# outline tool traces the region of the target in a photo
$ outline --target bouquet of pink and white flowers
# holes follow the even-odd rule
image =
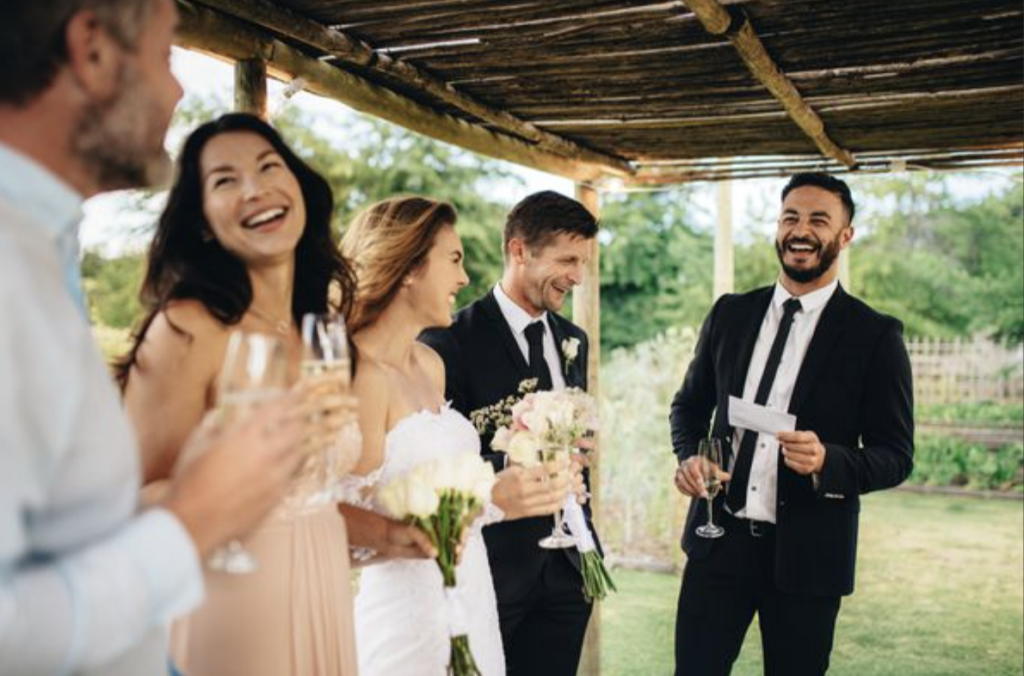
[[[579,449],[598,429],[597,407],[594,398],[577,388],[529,393],[511,408],[512,425],[500,427],[496,432],[492,444],[493,449],[506,452],[512,462],[529,467],[545,462],[564,460],[570,456],[573,449]],[[541,546],[553,548],[574,546],[580,553],[585,596],[590,600],[603,600],[609,592],[617,590],[600,554],[582,508],[574,495],[569,495],[564,506],[564,521],[572,536],[564,535],[563,515],[556,515],[555,530],[551,537],[542,541]]]
[[[464,626],[463,613],[458,603],[456,572],[459,548],[465,531],[479,512],[490,500],[495,481],[493,467],[476,455],[465,454],[422,464],[403,476],[380,488],[377,498],[384,510],[394,518],[405,521],[419,528],[428,536],[438,553],[437,562],[442,574],[451,632],[451,650],[448,671],[449,676],[481,676],[469,646],[468,627]]]

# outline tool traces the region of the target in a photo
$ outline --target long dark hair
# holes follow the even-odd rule
[[[246,265],[208,235],[210,228],[204,214],[200,161],[202,152],[210,140],[222,134],[236,132],[252,132],[267,140],[284,161],[299,182],[306,207],[307,217],[305,229],[297,245],[292,313],[297,325],[305,313],[334,311],[349,318],[356,287],[353,269],[340,251],[337,239],[331,227],[334,202],[333,193],[326,180],[296,155],[271,126],[256,116],[232,112],[200,126],[185,141],[178,163],[178,174],[158,223],[147,257],[147,270],[139,296],[146,314],[133,335],[130,351],[114,364],[115,376],[122,390],[126,387],[131,369],[137,362],[138,351],[153,321],[172,301],[190,299],[200,301],[216,319],[227,325],[238,324],[252,303],[252,288]]]

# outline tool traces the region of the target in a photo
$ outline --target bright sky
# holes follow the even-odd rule
[[[132,211],[126,204],[124,193],[97,197],[86,204],[86,217],[82,227],[82,241],[85,248],[98,248],[111,255],[144,245],[145,237],[140,234],[150,225],[151,215]],[[782,183],[779,179],[738,181],[732,184],[732,198],[734,226],[737,239],[741,240],[751,232],[771,232],[774,228],[774,208]],[[171,66],[188,93],[202,97],[230,97],[234,82],[233,68],[228,64],[197,53],[175,49]],[[326,121],[325,129],[345,130],[352,123],[355,113],[337,102],[304,93],[299,94],[285,103],[282,84],[271,80],[269,93],[271,114],[283,105],[297,106]],[[491,197],[511,205],[532,192],[548,189],[572,195],[574,188],[572,181],[515,165],[509,165],[523,180],[523,187],[504,184],[494,186]],[[993,180],[993,171],[971,176],[958,174],[953,186],[956,195],[967,198],[979,197],[998,187],[1005,186],[1005,178]],[[716,185],[702,184],[692,198],[695,208],[692,212],[697,223],[711,227],[716,213]],[[180,144],[181,138],[168,140],[169,147]],[[340,145],[344,144],[344,135],[339,133],[335,141]]]

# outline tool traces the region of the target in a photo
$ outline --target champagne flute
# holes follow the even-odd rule
[[[248,416],[263,403],[284,393],[289,386],[289,363],[284,345],[278,338],[268,335],[235,331],[230,335],[224,362],[218,378],[216,411],[220,425],[231,425]],[[253,573],[257,567],[257,561],[238,540],[233,540],[214,552],[208,562],[209,569],[234,575]]]
[[[351,385],[351,372],[348,335],[344,317],[335,313],[321,314],[309,313],[303,316],[302,324],[303,354],[301,365],[302,376],[310,378],[327,378],[336,385],[339,393],[347,393]],[[316,473],[319,490],[309,499],[308,504],[313,507],[332,500],[334,488],[333,483],[338,461],[338,439],[331,439],[320,453],[311,458]]]
[[[725,534],[725,530],[713,522],[713,504],[722,487],[719,474],[723,459],[722,449],[720,439],[711,439],[702,439],[699,444],[698,453],[699,465],[702,477],[703,485],[707,493],[708,519],[707,524],[701,526],[696,529],[696,534],[701,537],[711,539],[720,538]]]
[[[561,509],[554,515],[554,525],[551,535],[541,540],[538,545],[544,549],[553,550],[574,548],[576,544],[574,538],[566,532],[563,513]],[[540,450],[540,460],[546,464],[554,463],[569,466],[572,449],[567,446],[556,446]]]

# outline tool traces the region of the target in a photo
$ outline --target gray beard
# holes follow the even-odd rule
[[[157,188],[169,184],[172,174],[172,163],[162,145],[155,152],[147,143],[152,132],[153,106],[137,72],[126,65],[119,74],[118,95],[112,101],[90,105],[82,114],[72,138],[72,152],[89,168],[100,191],[141,188]]]

